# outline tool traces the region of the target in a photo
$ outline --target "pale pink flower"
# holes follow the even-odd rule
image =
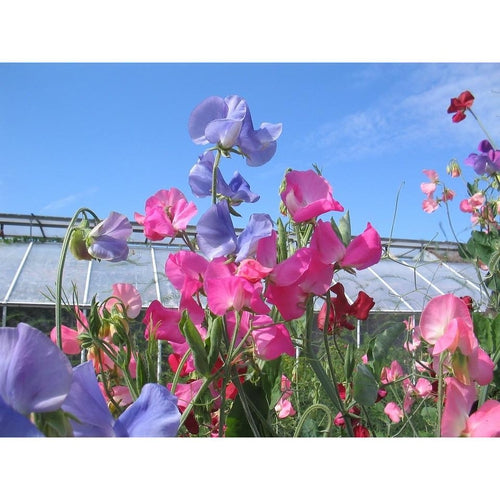
[[[390,367],[383,367],[381,373],[381,382],[384,384],[388,384],[393,382],[403,377],[404,375],[403,369],[397,360],[393,360]]]
[[[64,325],[61,325],[61,330],[62,350],[65,354],[72,355],[79,354],[81,351],[81,345],[78,336],[88,330],[88,322],[84,313],[77,307],[75,307],[75,312],[77,317],[75,330]],[[57,345],[57,329],[55,326],[51,331],[50,336],[51,340]]]
[[[120,304],[124,306],[127,317],[133,319],[138,316],[142,308],[142,299],[139,292],[133,285],[126,283],[116,283],[112,285],[112,297],[106,301],[106,310],[111,311],[114,305]]]
[[[393,423],[399,423],[403,417],[404,415],[403,410],[394,402],[389,402],[385,407],[384,409],[384,413],[388,416]]]
[[[460,210],[466,213],[472,213],[477,210],[483,206],[485,201],[485,195],[481,192],[479,192],[474,194],[474,195],[467,199],[462,200],[459,205]]]
[[[438,203],[435,199],[431,198],[425,198],[427,199],[423,200],[422,205],[423,210],[427,213],[431,213],[438,209],[439,208],[439,204]]]
[[[492,400],[488,400],[477,410],[474,413],[470,414],[473,405],[477,398],[477,393],[474,385],[464,385],[454,378],[446,378],[446,384],[445,403],[443,411],[441,430],[441,436],[446,437],[500,437],[500,402]]]
[[[282,373],[281,384],[281,389],[282,395],[279,400],[275,406],[275,410],[278,414],[278,418],[282,419],[297,414],[291,403],[290,398],[293,393],[291,389],[291,383],[289,379]]]

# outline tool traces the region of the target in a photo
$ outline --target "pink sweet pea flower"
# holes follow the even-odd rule
[[[282,419],[296,414],[296,412],[292,405],[290,401],[290,397],[292,396],[293,392],[291,389],[291,383],[289,379],[282,373],[281,382],[281,389],[282,395],[281,397],[275,406],[275,410],[278,414],[278,418]]]
[[[462,351],[465,354],[469,354],[475,345],[477,345],[477,340],[474,335],[472,319],[468,308],[461,299],[452,294],[447,294],[431,299],[425,307],[422,313],[419,326],[419,330],[422,338],[435,347],[432,353],[437,354],[448,348],[453,352],[458,345],[458,341],[465,348],[466,352]]]
[[[106,301],[106,308],[109,312],[117,304],[124,306],[127,317],[133,319],[138,316],[142,308],[142,300],[140,295],[136,288],[132,285],[127,283],[116,283],[112,285],[112,293],[113,297]]]
[[[383,367],[381,373],[381,382],[384,384],[388,384],[393,382],[403,377],[404,373],[402,368],[397,360],[393,360],[390,367]]]
[[[384,413],[388,416],[393,423],[399,423],[403,417],[405,415],[404,414],[401,408],[394,402],[390,402],[385,406],[384,411]]]
[[[314,219],[316,217],[330,211],[344,211],[342,205],[333,198],[333,192],[332,188],[325,178],[320,175],[313,170],[301,171],[292,170],[286,174],[285,179],[286,185],[284,189],[281,193],[281,198],[286,208],[295,223],[299,223]]]
[[[182,315],[182,311],[165,307],[157,300],[153,300],[147,309],[142,323],[146,325],[145,334],[145,338],[149,339],[150,335],[154,333],[156,339],[163,340],[180,344],[185,343],[185,338],[182,334],[179,328],[179,324]]]
[[[422,201],[422,209],[427,213],[431,213],[438,209],[439,208],[439,204],[435,199],[431,198],[428,198]]]
[[[212,260],[207,267],[204,283],[204,289],[206,294],[209,309],[216,315],[224,315],[227,311],[232,310],[240,311],[244,309],[251,310],[259,314],[267,314],[270,308],[264,302],[262,298],[262,292],[263,286],[261,282],[254,281],[252,282],[242,277],[236,275],[237,267],[234,263],[226,263],[225,258],[221,257]]]
[[[145,209],[145,216],[135,212],[134,217],[137,223],[144,226],[144,233],[147,238],[153,241],[158,241],[168,237],[175,237],[179,231],[185,230],[189,222],[198,211],[194,203],[188,202],[183,193],[176,188],[172,188],[168,190],[160,190],[154,195],[147,199]]]
[[[479,192],[474,194],[474,195],[467,199],[462,200],[459,205],[460,210],[466,213],[472,213],[479,210],[485,203],[485,195],[481,192]]]
[[[284,324],[275,324],[269,316],[263,315],[259,315],[254,318],[252,322],[252,335],[255,345],[255,353],[257,357],[266,360],[272,360],[277,358],[283,354],[286,354],[293,357],[295,354],[295,350],[291,340],[290,335]]]
[[[82,311],[77,307],[75,307],[75,312],[77,316],[76,329],[72,329],[64,325],[61,325],[61,330],[62,350],[65,354],[74,355],[81,353],[81,346],[78,337],[81,334],[87,331],[88,327],[88,322],[86,317]],[[50,336],[51,340],[57,345],[57,329],[55,326],[51,331]]]
[[[355,237],[349,244],[346,249],[345,255],[340,264],[341,267],[350,267],[359,270],[365,269],[379,262],[381,258],[382,252],[381,238],[377,231],[373,228],[371,224],[368,222],[366,228],[362,234]]]
[[[476,390],[473,385],[464,385],[454,378],[446,378],[446,384],[445,403],[442,420],[441,431],[441,436],[446,437],[500,437],[500,402],[492,400],[486,401],[478,410],[471,414],[470,413],[472,407],[477,398]]]
[[[306,247],[300,249],[275,267],[269,276],[265,293],[265,297],[271,304],[275,305],[285,320],[295,319],[303,315],[306,302],[309,294],[322,295],[329,289],[333,276],[333,266],[322,262],[315,250]]]
[[[432,353],[434,357],[446,350],[450,353],[454,375],[463,383],[470,384],[472,379],[481,385],[486,385],[490,383],[493,377],[494,364],[487,354],[481,349],[473,330],[473,323],[468,305],[461,299],[450,293],[430,300],[422,313],[419,326],[419,331],[423,339],[433,346]]]

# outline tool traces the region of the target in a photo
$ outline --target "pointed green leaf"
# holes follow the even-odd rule
[[[354,373],[353,384],[353,397],[360,405],[370,406],[374,404],[378,395],[378,384],[373,374],[368,366],[364,364],[358,364]]]

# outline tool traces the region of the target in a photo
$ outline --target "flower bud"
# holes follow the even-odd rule
[[[80,226],[72,230],[69,243],[69,250],[77,260],[91,260],[94,258],[89,254],[86,239],[89,231],[84,222]]]

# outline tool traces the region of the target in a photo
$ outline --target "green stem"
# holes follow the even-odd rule
[[[477,116],[470,107],[468,110],[472,115],[473,116],[480,127],[485,134],[492,147],[496,150],[497,149],[494,142],[491,138],[484,126]]]
[[[62,348],[62,330],[61,321],[62,299],[62,282],[64,266],[71,235],[73,231],[73,226],[80,215],[88,212],[96,221],[99,220],[96,214],[88,208],[80,208],[74,215],[69,224],[63,241],[61,252],[58,265],[56,284],[56,293],[55,316],[57,339],[57,344],[61,350]]]
[[[221,157],[221,153],[220,149],[217,149],[217,150],[213,166],[212,179],[212,204],[216,204],[217,200],[217,172],[219,168],[219,165]]]
[[[322,410],[326,414],[327,418],[327,427],[322,431],[325,437],[329,435],[331,428],[333,420],[333,416],[330,410],[326,405],[318,403],[311,406],[303,413],[298,423],[294,433],[293,437],[299,437],[300,431],[301,431],[307,417],[310,413],[316,410]]]
[[[443,364],[444,358],[446,354],[446,350],[440,354],[438,370],[438,393],[437,410],[438,414],[436,434],[437,438],[441,436],[441,426],[443,410],[444,399],[443,382]]]

